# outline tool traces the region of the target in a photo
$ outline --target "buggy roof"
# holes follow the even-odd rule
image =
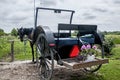
[[[49,8],[37,7],[36,10],[35,26],[36,27],[40,25],[46,26],[50,27],[51,30],[56,32],[57,31],[58,23],[64,23],[71,24],[72,22],[73,13],[74,15],[75,11],[72,10],[60,9]]]

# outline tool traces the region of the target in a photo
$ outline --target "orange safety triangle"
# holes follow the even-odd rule
[[[74,45],[72,49],[71,50],[69,57],[75,57],[79,55],[80,49],[79,51],[79,46],[78,45]]]

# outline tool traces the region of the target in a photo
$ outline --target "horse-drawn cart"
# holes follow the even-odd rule
[[[101,66],[102,64],[107,63],[108,63],[108,59],[103,59],[104,55],[103,41],[103,37],[102,34],[98,33],[97,30],[97,25],[90,25],[76,24],[72,24],[72,21],[73,13],[75,13],[75,11],[69,10],[56,9],[46,8],[38,8],[40,7],[36,8],[36,9],[35,28],[39,28],[36,30],[40,30],[39,33],[39,35],[37,34],[34,35],[38,35],[36,42],[37,50],[37,61],[38,71],[40,76],[42,80],[50,80],[52,76],[54,67],[54,60],[56,60],[59,65],[63,65],[69,68],[73,69],[77,69],[82,68],[86,70],[86,71],[93,72],[97,71]],[[57,18],[59,13],[60,15],[62,12],[66,12],[71,14],[70,16],[69,23],[62,23],[65,21],[59,22],[57,28],[57,32],[50,31],[53,26],[46,27],[48,26],[44,25],[46,26],[38,26],[42,24],[42,21],[40,21],[43,16],[41,17],[38,16],[43,14],[43,15],[47,16],[47,15],[51,18],[48,20],[52,20],[51,17],[52,16],[48,13],[41,13],[40,15],[40,10],[51,11],[53,12],[51,13],[57,14]],[[81,57],[80,52],[82,52],[81,47],[84,45],[88,45],[87,44],[92,45],[90,46],[97,45],[99,53],[98,57],[94,57],[94,59],[92,60],[84,60],[77,57]],[[51,21],[48,22],[47,19],[49,18],[43,17],[46,18],[46,22],[44,23],[51,23]],[[68,19],[68,18],[65,17],[67,15],[64,15],[64,17],[60,17],[61,18]],[[55,22],[57,20],[56,18]],[[82,57],[83,59],[83,56]]]

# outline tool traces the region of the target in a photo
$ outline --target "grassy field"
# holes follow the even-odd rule
[[[115,46],[117,47],[113,48],[111,52],[112,54],[109,59],[109,64],[103,65],[101,69],[98,71],[102,74],[103,80],[119,80],[120,76],[120,46]]]
[[[116,46],[116,47],[112,49],[111,54],[112,54],[110,58],[111,59],[119,59],[120,61],[120,46]]]
[[[120,76],[120,60],[110,60],[109,64],[105,65],[103,65],[101,69],[99,71],[101,74],[103,78],[103,80],[119,80]]]
[[[15,37],[9,36],[5,37],[0,38],[0,60],[5,61],[10,61],[11,46],[11,43],[8,41],[13,40],[14,40],[14,55],[15,53],[14,57],[15,55],[15,60],[22,60],[31,59],[32,55],[31,57],[32,53],[31,55],[31,49],[28,41],[27,41],[25,46],[24,43],[25,42],[20,42],[20,40]]]
[[[23,60],[32,59],[32,55],[31,50],[29,43],[29,42],[28,40],[25,46],[24,43],[25,42],[19,42],[21,41],[17,42],[16,41],[15,47],[15,51],[16,49],[15,54],[15,60]],[[21,45],[20,46],[20,44],[21,44]],[[18,48],[18,46],[19,46],[19,47]]]

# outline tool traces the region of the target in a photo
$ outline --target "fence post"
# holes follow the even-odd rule
[[[14,60],[14,40],[10,40],[11,44],[11,62],[15,61]]]

